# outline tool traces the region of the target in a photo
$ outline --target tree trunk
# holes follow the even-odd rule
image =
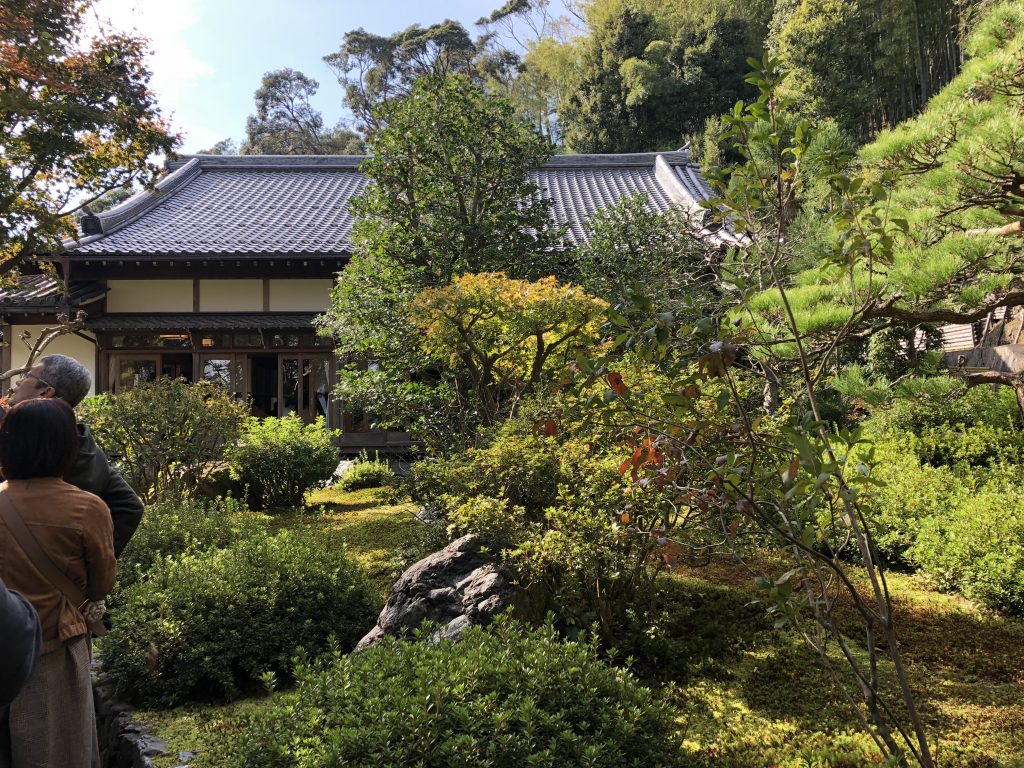
[[[1018,406],[1019,416],[1022,424],[1024,421],[1024,383],[1014,385],[1014,389]]]
[[[764,409],[767,414],[772,415],[776,413],[779,407],[780,393],[780,379],[774,370],[765,363],[763,369],[765,374],[766,382],[764,387],[763,404]]]

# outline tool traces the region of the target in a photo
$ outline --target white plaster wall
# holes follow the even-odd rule
[[[269,289],[270,311],[322,311],[327,309],[330,303],[330,292],[334,281],[330,279],[271,279]]]
[[[107,313],[132,312],[193,312],[193,281],[189,279],[165,280],[108,280]]]
[[[263,310],[263,293],[262,280],[256,279],[245,279],[237,280],[224,279],[220,280],[200,280],[200,312],[233,312],[252,311],[259,312]]]
[[[57,338],[47,345],[43,351],[42,356],[53,354],[63,354],[74,358],[86,366],[92,375],[93,380],[90,392],[95,394],[96,367],[95,363],[96,353],[96,346],[88,340],[73,334],[66,334]],[[39,337],[42,330],[49,326],[39,325],[12,325],[10,339],[11,367],[21,367],[27,362],[29,350],[20,339],[22,331],[31,331],[30,343],[34,343]],[[93,333],[83,332],[92,339]]]

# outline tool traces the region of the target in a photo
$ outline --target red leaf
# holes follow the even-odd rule
[[[610,372],[607,377],[607,381],[609,386],[615,394],[621,396],[628,392],[628,388],[624,383],[621,374],[617,372]]]

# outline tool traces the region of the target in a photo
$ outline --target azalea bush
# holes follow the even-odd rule
[[[933,583],[944,589],[955,589],[991,608],[1013,615],[1024,616],[1024,482],[1009,483],[993,481],[960,499],[958,504],[920,521],[918,534],[909,554]]]
[[[636,681],[629,672],[601,662],[593,645],[563,642],[551,625],[532,631],[501,617],[489,628],[469,628],[459,643],[433,640],[429,628],[419,631],[411,641],[386,638],[379,646],[345,657],[338,649],[316,662],[299,665],[296,691],[283,693],[272,708],[247,718],[238,729],[224,759],[228,766],[240,768],[281,768],[409,766],[428,768],[518,768],[532,765],[577,768],[675,767],[684,765],[673,712],[659,696]]]
[[[120,593],[111,631],[101,641],[105,674],[120,693],[136,701],[161,706],[173,706],[192,699],[233,698],[254,687],[265,671],[287,672],[292,657],[301,649],[313,654],[328,648],[331,639],[347,652],[372,627],[379,607],[378,599],[359,567],[348,557],[340,541],[311,540],[286,532],[273,536],[245,538],[226,547],[156,558],[145,578]]]
[[[144,578],[155,562],[163,557],[227,546],[243,539],[267,536],[269,517],[248,510],[243,501],[229,497],[210,500],[194,500],[162,501],[147,506],[139,526],[119,560],[116,589],[118,593]]]

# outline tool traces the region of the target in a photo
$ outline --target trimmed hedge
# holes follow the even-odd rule
[[[921,521],[920,530],[910,554],[939,588],[959,590],[965,595],[999,611],[1015,615],[1024,615],[1024,487],[993,482],[973,493],[946,514],[929,517]]]
[[[156,559],[145,580],[128,587],[121,595],[112,630],[101,642],[105,672],[119,692],[149,705],[172,706],[190,699],[232,698],[256,684],[263,672],[285,670],[299,649],[314,653],[327,648],[332,635],[340,647],[349,649],[372,627],[380,605],[363,574],[341,548],[332,548],[328,542],[310,542],[286,531],[274,537],[244,539],[230,547]]]
[[[387,639],[378,647],[345,657],[337,651],[312,666],[299,666],[297,691],[282,695],[271,710],[252,715],[238,729],[226,764],[235,768],[378,768],[416,766],[423,768],[518,768],[528,766],[559,768],[640,768],[681,766],[680,743],[670,707],[626,671],[601,663],[593,646],[560,641],[551,624],[533,632],[501,616],[490,629],[470,628],[459,643],[432,641],[429,630],[421,630],[412,642]]]

